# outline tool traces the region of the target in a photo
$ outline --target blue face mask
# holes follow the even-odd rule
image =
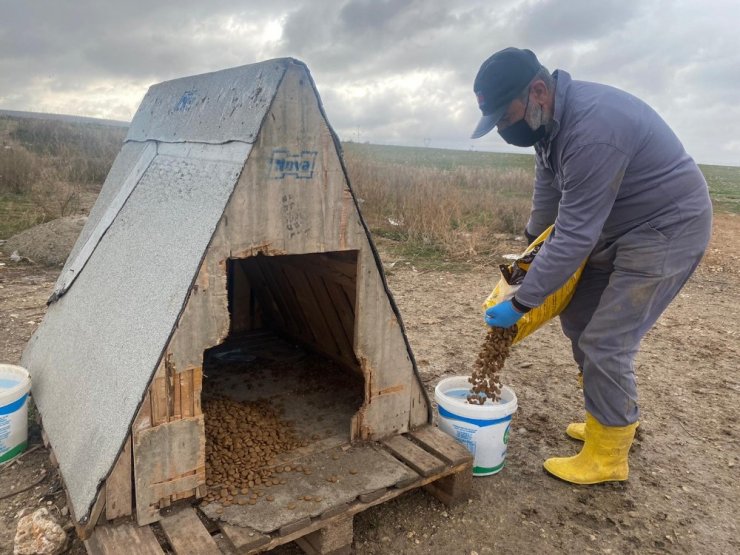
[[[523,117],[522,119],[501,130],[498,131],[499,135],[508,143],[520,147],[531,147],[546,135],[546,130],[544,125],[540,125],[537,129],[533,130]],[[529,97],[525,109],[525,116],[527,111],[529,103]]]

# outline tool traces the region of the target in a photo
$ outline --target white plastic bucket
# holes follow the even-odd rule
[[[27,421],[28,409],[28,396],[31,386],[30,376],[26,370],[19,366],[0,364],[0,463],[10,460],[25,450],[27,446],[28,425]]]
[[[517,399],[515,393],[507,386],[502,386],[501,399],[494,403],[489,399],[482,405],[469,404],[466,399],[471,387],[467,377],[459,376],[442,379],[435,388],[435,399],[438,406],[439,428],[453,437],[468,448],[474,456],[473,476],[484,476],[498,473],[504,466],[510,432],[511,419],[517,408]]]

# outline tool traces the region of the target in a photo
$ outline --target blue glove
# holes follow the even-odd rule
[[[516,324],[521,319],[524,314],[516,309],[510,300],[508,300],[491,307],[486,310],[485,317],[486,324],[492,327],[509,328]]]

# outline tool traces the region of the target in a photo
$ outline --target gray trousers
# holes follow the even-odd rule
[[[615,240],[598,244],[587,263],[572,300],[560,317],[563,331],[571,341],[575,360],[583,372],[585,407],[601,424],[608,426],[625,426],[639,420],[634,362],[641,340],[694,272],[706,248],[711,235],[711,208],[699,217],[667,226],[656,222],[647,222]]]

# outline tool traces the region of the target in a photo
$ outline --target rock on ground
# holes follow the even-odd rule
[[[11,237],[0,248],[8,255],[17,252],[20,257],[29,259],[33,262],[47,266],[59,266],[65,262],[75,243],[87,219],[86,216],[77,215],[62,218],[45,223],[26,230]]]
[[[65,532],[49,513],[46,508],[40,508],[33,513],[22,517],[18,522],[14,545],[14,555],[32,555],[36,554],[53,555],[61,553],[65,548],[67,537]]]

